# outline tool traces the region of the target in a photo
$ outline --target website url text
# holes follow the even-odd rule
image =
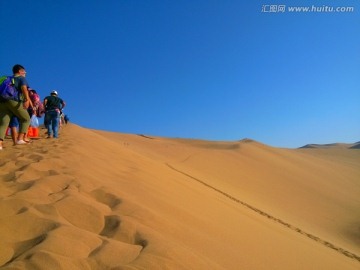
[[[313,6],[296,6],[276,5],[262,5],[261,12],[266,13],[278,13],[293,12],[314,13],[318,12],[319,13],[339,13],[354,12],[355,8],[350,6],[326,6],[328,5],[317,6],[311,5]]]

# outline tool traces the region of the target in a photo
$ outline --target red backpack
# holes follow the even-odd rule
[[[35,113],[37,117],[41,117],[44,112],[43,102],[42,104],[40,97],[37,93],[32,90],[32,94],[30,95],[29,95],[34,107],[35,107]]]

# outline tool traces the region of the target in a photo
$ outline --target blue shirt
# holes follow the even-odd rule
[[[24,96],[23,98],[21,87],[24,85],[28,88],[29,86],[27,81],[25,77],[21,76],[15,76],[14,79],[15,81],[14,82],[15,86],[18,91],[18,100],[23,100]]]

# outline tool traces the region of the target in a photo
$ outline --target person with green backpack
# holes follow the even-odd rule
[[[24,145],[28,143],[24,139],[29,127],[30,123],[30,117],[27,109],[31,104],[28,91],[28,83],[25,77],[26,73],[25,68],[21,65],[18,64],[13,66],[13,76],[8,76],[1,82],[0,87],[0,150],[4,149],[3,148],[3,142],[6,135],[6,131],[8,127],[11,117],[16,116],[19,121],[20,127],[16,142],[17,145]]]

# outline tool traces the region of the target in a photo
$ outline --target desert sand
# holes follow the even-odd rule
[[[0,269],[174,269],[237,269],[306,269],[347,270],[360,268],[360,155],[359,144],[308,145],[299,149],[276,148],[248,139],[231,142],[221,142],[157,137],[92,130],[70,124],[62,128],[59,139],[39,139],[27,146],[12,146],[8,138],[5,143],[6,148],[0,152]]]

